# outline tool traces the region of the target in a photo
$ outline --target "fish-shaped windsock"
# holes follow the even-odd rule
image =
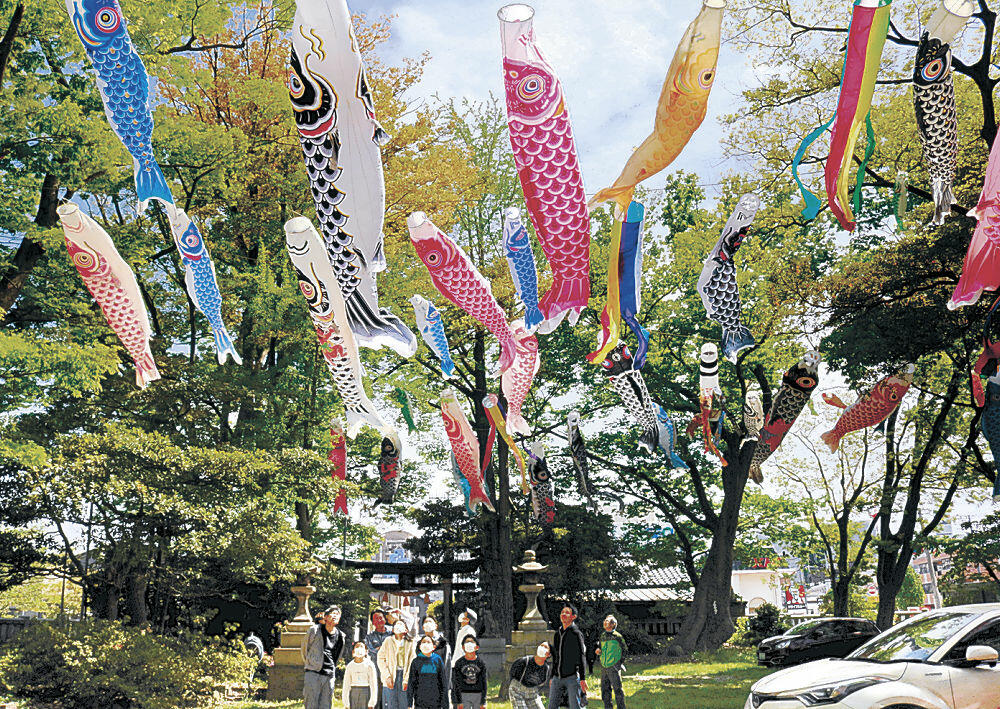
[[[417,432],[415,417],[413,411],[413,404],[409,393],[400,387],[395,387],[393,397],[400,405],[401,413],[410,433]]]
[[[567,416],[567,439],[572,461],[577,474],[578,487],[580,494],[589,499],[591,498],[591,487],[589,479],[589,462],[587,458],[585,443],[580,427],[580,413],[572,410]]]
[[[546,320],[538,330],[543,334],[551,332],[567,314],[571,325],[575,324],[581,311],[587,305],[590,291],[589,270],[590,221],[573,133],[561,83],[535,43],[532,27],[533,9],[525,4],[512,4],[499,9],[503,57],[503,71],[509,131],[514,158],[529,214],[553,275],[553,284],[538,304]]]
[[[375,274],[386,267],[382,233],[384,214],[385,192],[379,147],[389,139],[376,120],[372,98],[345,0],[312,0],[298,3],[293,23],[288,88],[316,211],[327,254],[342,291],[352,332],[361,346],[377,349],[387,345],[405,358],[415,354],[417,339],[399,318],[379,305]]]
[[[996,334],[993,325],[993,320],[1000,304],[1000,297],[998,297],[991,306],[984,323],[982,339],[983,349],[973,366],[971,374],[971,383],[973,400],[976,406],[982,408],[985,404],[985,398],[982,380],[984,374],[988,376],[994,374],[997,370],[997,360],[1000,360],[1000,340],[993,340]]]
[[[910,364],[903,371],[895,375],[890,375],[875,385],[871,391],[860,397],[854,404],[847,406],[835,395],[830,396],[824,395],[824,399],[827,403],[845,409],[834,428],[821,435],[821,439],[826,443],[832,452],[836,452],[842,437],[848,433],[879,424],[887,418],[898,406],[912,383],[915,368]]]
[[[471,487],[468,481],[463,475],[455,457],[454,453],[450,453],[450,460],[453,478],[463,497],[466,513],[473,518],[476,514],[475,510],[471,507],[470,502]]]
[[[663,453],[670,470],[689,470],[688,466],[675,451],[676,445],[676,425],[662,406],[655,404],[658,435],[658,446]]]
[[[134,273],[118,252],[108,234],[92,219],[81,211],[76,204],[66,203],[57,208],[69,254],[86,287],[96,301],[109,325],[118,337],[136,367],[136,386],[143,387],[160,377],[149,345],[150,329],[147,309]]]
[[[994,141],[986,168],[984,184],[978,203],[967,215],[978,220],[964,260],[959,281],[947,305],[950,310],[976,303],[984,291],[996,291],[1000,284],[1000,141]]]
[[[538,307],[538,276],[529,235],[520,218],[520,210],[511,206],[505,212],[505,219],[503,229],[503,243],[509,268],[517,294],[525,309],[524,317],[525,329],[532,333],[545,319]]]
[[[995,465],[1000,469],[1000,428],[1000,375],[994,375],[987,380],[985,396],[985,403],[980,423],[982,432],[988,443],[992,452]],[[995,501],[1000,501],[1000,473],[995,479],[993,495]]]
[[[602,342],[598,349],[586,357],[591,363],[600,364],[617,343],[622,334],[621,321],[625,321],[637,339],[637,347],[634,359],[634,367],[638,370],[644,365],[648,348],[648,332],[636,321],[642,299],[640,294],[642,261],[642,224],[644,216],[644,204],[632,201],[621,219],[616,219],[612,228],[608,267],[607,301],[601,315],[602,331]]]
[[[922,145],[924,160],[931,178],[931,191],[934,204],[934,215],[930,223],[940,226],[951,212],[951,205],[954,201],[952,186],[956,169],[958,152],[957,114],[951,61],[952,57],[949,44],[937,38],[930,38],[927,32],[923,32],[918,46],[913,76],[913,98],[919,137]]]
[[[609,200],[615,200],[619,212],[624,212],[632,198],[635,185],[668,167],[680,153],[705,118],[710,91],[714,83],[721,36],[721,29],[725,0],[705,0],[699,13],[687,28],[677,47],[663,84],[657,107],[653,131],[630,157],[621,173],[610,188],[600,190],[590,201],[590,207]]]
[[[642,374],[634,368],[632,355],[624,343],[620,343],[602,363],[604,371],[623,404],[642,429],[638,442],[639,447],[650,453],[656,447],[659,438],[655,410]]]
[[[151,139],[153,128],[151,107],[153,88],[143,63],[131,40],[118,0],[66,0],[67,11],[97,75],[97,84],[110,126],[133,158],[134,176],[140,212],[145,209],[150,199],[157,199],[167,205],[174,202],[170,189],[154,157]]]
[[[501,387],[508,404],[507,422],[511,431],[526,436],[531,435],[531,428],[522,415],[523,404],[530,390],[534,377],[540,368],[540,359],[537,338],[526,330],[523,320],[516,320],[510,324],[515,339],[517,355],[513,365],[501,374]]]
[[[496,512],[485,489],[481,465],[479,443],[453,389],[445,389],[441,396],[441,411],[446,433],[462,477],[469,485],[469,493],[468,506],[477,512],[480,505],[484,505],[491,511]]]
[[[712,343],[704,343],[701,348],[699,366],[699,391],[706,391],[721,392],[718,375],[719,371],[718,349],[716,345]]]
[[[781,387],[775,396],[759,433],[759,437],[749,469],[749,477],[759,484],[764,482],[760,467],[764,461],[774,453],[806,404],[818,383],[818,367],[821,359],[818,352],[810,350],[805,353],[802,358],[783,375]]]
[[[754,194],[744,194],[726,223],[721,235],[705,262],[697,284],[697,288],[709,318],[718,321],[722,327],[722,355],[735,364],[739,352],[754,345],[756,340],[742,321],[742,307],[733,259],[748,232],[761,203],[760,199]]]
[[[401,464],[400,460],[401,446],[397,437],[384,437],[381,443],[378,467],[381,487],[379,496],[374,504],[393,504],[399,486],[401,473]]]
[[[499,399],[495,394],[490,393],[482,400],[482,405],[490,422],[492,432],[498,431],[506,444],[510,454],[515,460],[521,475],[521,488],[523,493],[528,494],[528,484],[525,463],[519,447],[513,439],[508,429],[508,424],[500,408]],[[488,463],[484,462],[484,470]]]
[[[230,355],[237,364],[243,363],[235,347],[221,316],[222,297],[217,282],[216,272],[205,243],[197,227],[184,211],[169,204],[165,209],[168,213],[171,231],[185,271],[185,287],[189,297],[199,311],[206,317],[213,332],[218,362],[222,365]]]
[[[462,309],[488,329],[497,337],[501,347],[499,362],[500,370],[504,371],[513,364],[516,352],[516,344],[504,313],[493,295],[489,281],[480,273],[463,249],[434,225],[423,212],[414,212],[407,219],[410,237],[417,253],[426,266],[437,289],[451,302]]]
[[[759,434],[764,424],[764,416],[762,399],[760,393],[754,390],[750,390],[745,396],[743,406],[743,423],[746,433],[744,441],[750,440],[757,441],[759,438]]]
[[[531,495],[533,515],[536,520],[546,526],[554,524],[555,506],[553,488],[551,477],[545,458],[544,446],[538,440],[532,443],[528,466],[531,485]]]
[[[833,123],[829,152],[825,167],[825,186],[830,208],[843,229],[853,232],[855,225],[848,185],[857,140],[862,127],[866,127],[866,152],[858,171],[858,178],[853,197],[855,211],[860,209],[861,189],[866,166],[874,151],[875,139],[870,113],[873,94],[889,25],[891,0],[855,0],[849,29],[837,108],[834,117],[806,136],[793,158],[792,173],[799,186],[806,205],[802,213],[809,219],[815,218],[821,206],[821,201],[804,186],[798,176],[798,167],[811,144]]]
[[[443,376],[448,379],[454,374],[455,366],[451,356],[441,314],[431,302],[419,295],[414,294],[409,300],[413,306],[417,327],[424,341],[431,350],[440,361]]]
[[[320,238],[311,222],[306,217],[296,217],[285,223],[286,246],[299,282],[299,288],[306,300],[323,354],[345,406],[347,422],[346,434],[353,439],[365,423],[379,430],[385,437],[397,439],[395,429],[384,421],[364,390],[360,357],[348,321],[344,299]]]
[[[331,443],[331,448],[328,459],[331,464],[331,477],[335,484],[339,485],[337,496],[334,503],[334,514],[340,513],[348,516],[346,492],[344,485],[346,478],[347,453],[346,448],[346,439],[340,421],[334,423],[330,429]]]

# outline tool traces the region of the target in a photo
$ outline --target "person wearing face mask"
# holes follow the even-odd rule
[[[563,691],[567,697],[569,709],[580,709],[582,704],[581,697],[587,693],[586,677],[586,649],[583,634],[575,623],[577,616],[576,608],[568,603],[563,606],[560,615],[560,626],[553,635],[552,649],[553,667],[548,699],[548,709],[558,709]]]
[[[446,670],[444,679],[445,681],[446,697],[450,696],[451,680],[450,671],[452,664],[451,649],[446,639],[442,633],[438,632],[438,628],[436,620],[432,617],[428,615],[424,619],[421,625],[424,634],[415,640],[414,647],[425,637],[430,637],[434,642],[434,648],[433,652],[440,657]]]
[[[310,626],[302,641],[301,652],[304,668],[303,694],[305,709],[331,709],[334,691],[336,664],[344,648],[345,640],[343,633],[336,627],[341,617],[341,610],[339,606],[332,606],[324,611],[321,624]]]
[[[410,666],[406,698],[409,706],[414,709],[448,709],[448,695],[445,678],[447,666],[435,651],[436,643],[432,637],[425,635],[417,640],[417,653]]]
[[[410,665],[414,657],[414,646],[406,639],[407,625],[403,620],[396,620],[392,628],[393,634],[384,640],[377,654],[377,666],[381,677],[383,709],[407,709],[407,688]]]
[[[456,651],[452,661],[452,667],[461,656],[460,650],[463,646],[463,642],[466,637],[476,635],[475,626],[477,619],[477,614],[472,610],[468,608],[459,615],[459,622],[460,626],[457,632],[455,644]]]
[[[475,635],[467,635],[463,641],[462,650],[463,654],[456,661],[452,671],[451,686],[451,697],[456,709],[486,709],[487,677],[487,669],[485,663],[477,657],[478,641]]]
[[[369,657],[366,644],[360,641],[355,643],[352,649],[352,660],[346,664],[342,688],[342,698],[343,709],[374,709],[378,701],[378,681],[376,667]]]
[[[542,642],[538,647],[534,655],[521,657],[512,663],[509,673],[510,682],[509,691],[512,709],[543,709],[541,694],[542,688],[549,679],[550,667],[547,661],[551,653],[549,642]]]

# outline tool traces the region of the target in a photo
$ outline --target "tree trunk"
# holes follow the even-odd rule
[[[484,606],[490,611],[484,614],[485,636],[509,638],[513,625],[513,613],[510,508],[507,475],[507,454],[499,435],[495,445],[500,446],[499,465],[495,466],[491,463],[484,469],[484,481],[498,514],[482,512],[480,518],[482,561],[480,576],[484,593]],[[489,423],[481,402],[488,392],[487,386],[485,357],[486,343],[484,329],[477,326],[473,343],[474,385],[472,400],[473,422],[481,452],[485,454],[489,428]]]
[[[32,270],[45,252],[42,245],[25,236],[15,253],[10,266],[0,277],[0,314],[9,312]],[[50,228],[58,223],[57,213],[59,182],[53,174],[46,174],[43,181],[35,223],[42,228]]]
[[[731,615],[733,550],[737,531],[737,527],[754,444],[745,445],[735,461],[722,468],[723,490],[724,496],[708,553],[701,571],[690,608],[668,651],[671,656],[687,655],[696,651],[717,649],[731,637],[735,629]],[[739,450],[739,436],[727,448],[731,451]]]
[[[892,555],[886,555],[886,562],[887,570],[883,573],[883,554],[879,553],[879,597],[876,623],[880,629],[886,630],[893,625],[895,616],[896,600],[906,575],[906,571],[913,556],[912,550],[907,543],[894,560]]]
[[[837,583],[832,586],[833,600],[833,615],[836,617],[848,617],[850,585],[849,580],[841,576]]]
[[[148,621],[149,615],[146,593],[148,586],[148,575],[144,572],[134,572],[126,578],[125,599],[126,611],[131,625],[142,625]]]
[[[25,7],[23,3],[18,3],[16,7],[6,30],[0,42],[0,87],[2,87],[5,71],[12,53],[14,40],[23,17]]]

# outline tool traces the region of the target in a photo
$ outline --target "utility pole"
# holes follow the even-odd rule
[[[928,564],[929,572],[931,580],[932,592],[935,608],[941,608],[943,604],[941,595],[939,590],[937,573],[934,564],[933,554],[931,550],[928,546],[925,550],[925,557]]]

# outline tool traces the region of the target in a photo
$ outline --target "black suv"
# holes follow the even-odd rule
[[[758,664],[766,666],[790,665],[811,660],[830,657],[843,657],[880,633],[876,625],[868,620],[856,618],[822,618],[803,622],[795,626],[782,635],[768,638],[759,643],[757,651]]]

